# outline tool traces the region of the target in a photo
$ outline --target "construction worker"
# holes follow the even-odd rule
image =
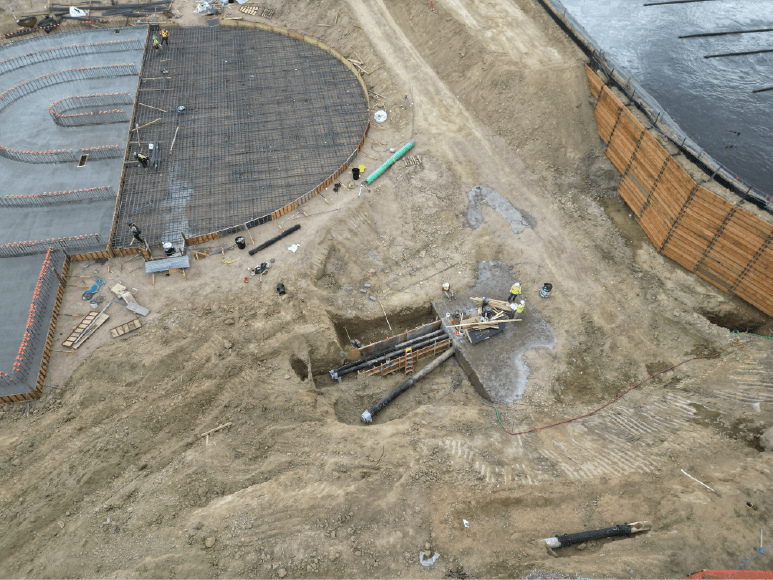
[[[521,314],[524,310],[525,306],[525,302],[526,301],[522,300],[518,303],[510,303],[511,315],[511,319],[515,318],[517,314]]]
[[[135,157],[144,168],[147,168],[148,164],[148,157],[144,155],[139,153],[135,153],[134,155]]]
[[[444,293],[447,298],[453,298],[454,296],[453,292],[450,288],[450,284],[447,282],[442,285],[442,289]]]
[[[140,242],[140,243],[144,245],[145,243],[144,239],[140,236],[141,232],[141,230],[134,224],[131,221],[127,221],[127,225],[129,226],[131,232],[136,240]]]
[[[508,298],[508,302],[512,303],[512,302],[516,301],[518,297],[521,293],[521,286],[519,282],[515,282],[511,287],[510,294]]]
[[[168,44],[169,33],[167,30],[163,29],[160,30],[161,40],[161,44],[164,45],[164,44],[168,46],[169,42]]]
[[[155,50],[159,49],[160,45],[159,39],[155,35],[152,37],[153,45],[153,49]]]

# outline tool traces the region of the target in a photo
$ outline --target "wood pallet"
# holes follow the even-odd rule
[[[241,6],[239,9],[240,12],[250,15],[257,16],[268,19],[272,18],[275,9],[261,6]]]
[[[110,331],[113,338],[117,338],[141,328],[141,321],[137,318],[127,323],[123,324],[111,329]]]
[[[94,320],[98,316],[99,312],[97,311],[91,311],[83,318],[72,332],[62,344],[63,346],[68,347],[72,347],[75,341],[78,337]]]

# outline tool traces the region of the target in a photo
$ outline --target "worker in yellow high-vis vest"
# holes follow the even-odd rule
[[[519,282],[515,282],[512,286],[510,290],[510,294],[507,301],[511,303],[518,299],[518,297],[521,293],[521,286]]]

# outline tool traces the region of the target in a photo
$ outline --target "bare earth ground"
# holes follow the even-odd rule
[[[123,282],[151,312],[141,330],[115,341],[102,329],[76,354],[56,352],[44,399],[29,405],[5,406],[0,428],[0,575],[38,577],[440,577],[459,566],[476,577],[516,577],[538,570],[589,577],[681,577],[700,568],[734,568],[756,552],[760,527],[771,533],[771,454],[760,451],[759,434],[773,424],[772,342],[748,337],[733,341],[728,328],[771,330],[769,317],[722,293],[656,253],[614,191],[618,178],[600,148],[581,54],[534,0],[439,0],[431,13],[423,1],[327,0],[294,3],[275,0],[273,24],[311,33],[348,55],[358,54],[375,73],[367,75],[390,119],[373,128],[359,161],[371,170],[414,134],[422,166],[395,165],[361,198],[355,189],[327,192],[304,207],[301,231],[255,257],[232,252],[193,263],[188,278],[158,276],[152,285],[137,261],[74,265],[72,273]],[[471,286],[482,260],[505,261],[524,286],[528,308],[537,308],[556,333],[556,348],[532,350],[526,359],[531,372],[523,402],[497,405],[505,427],[517,431],[586,413],[653,373],[695,356],[719,353],[714,359],[692,361],[652,380],[591,418],[527,435],[506,435],[455,362],[447,363],[364,427],[357,416],[398,383],[400,376],[330,380],[325,371],[345,361],[346,333],[365,342],[389,336],[380,305],[358,292],[368,282],[398,331],[425,321],[445,279],[458,289]],[[596,542],[547,554],[538,539],[637,520],[651,521],[653,531],[625,540]],[[531,227],[516,235],[500,215],[484,206],[484,223],[475,230],[467,224],[467,194],[476,184],[492,187],[528,217]],[[80,295],[91,279],[71,277],[62,312],[86,314]],[[194,0],[175,1],[182,25],[202,25],[205,18],[192,15]],[[245,269],[271,257],[277,261],[260,284]],[[132,320],[131,312],[112,304],[107,328]],[[275,223],[251,230],[256,244],[277,234]],[[419,566],[419,550],[441,553],[434,567]],[[57,337],[63,340],[78,319],[64,316]],[[555,286],[549,300],[538,299],[538,288],[548,280]],[[200,434],[229,421],[233,425],[204,440]],[[770,568],[767,555],[747,567]],[[284,298],[274,292],[277,281],[288,287]],[[713,492],[685,476],[681,469],[707,484]]]

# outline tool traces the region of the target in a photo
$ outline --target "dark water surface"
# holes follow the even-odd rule
[[[773,91],[751,94],[755,89],[773,86],[773,53],[705,59],[705,55],[773,49],[773,32],[681,39],[677,36],[700,33],[773,28],[773,0],[721,0],[643,7],[644,3],[663,0],[560,0],[568,11],[614,61],[626,69],[660,104],[683,130],[712,157],[736,175],[762,192],[773,195]]]

